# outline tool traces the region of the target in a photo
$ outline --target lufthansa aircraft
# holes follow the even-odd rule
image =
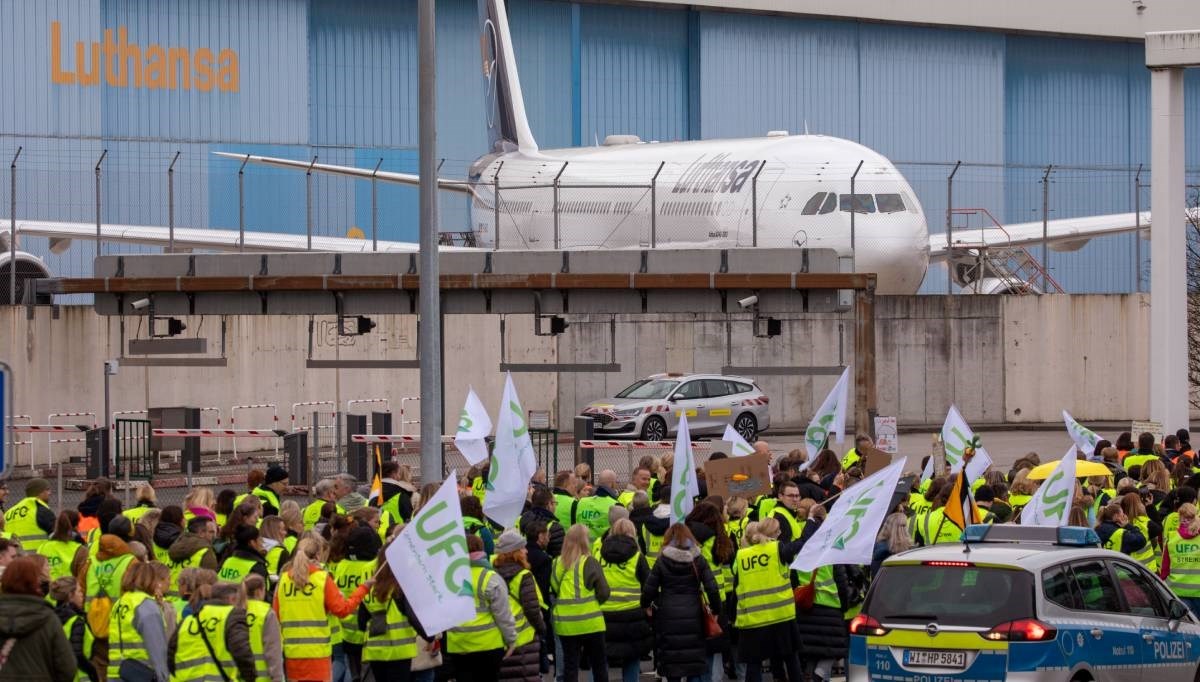
[[[760,138],[646,143],[633,136],[613,135],[594,147],[543,150],[537,146],[527,118],[503,0],[480,0],[482,65],[487,91],[487,121],[491,150],[472,164],[468,180],[438,179],[440,189],[470,195],[471,227],[478,248],[512,250],[549,249],[742,248],[828,248],[852,257],[855,271],[877,273],[880,294],[916,293],[931,261],[948,260],[956,283],[972,294],[1038,290],[1038,281],[1013,281],[1013,271],[989,264],[980,255],[988,251],[1043,243],[1042,222],[955,231],[955,245],[947,245],[944,234],[930,235],[925,214],[910,184],[885,156],[854,142],[829,136],[774,132]],[[1052,250],[1076,250],[1095,236],[1133,231],[1139,222],[1133,213],[1051,221],[1045,227]],[[217,152],[221,155],[268,165],[416,185],[417,175],[285,159]],[[19,234],[51,238],[51,247],[58,253],[74,239],[95,237],[95,225],[19,220]],[[175,249],[237,250],[238,232],[227,230],[176,228]],[[160,226],[104,225],[105,240],[165,246],[168,232]],[[257,252],[306,249],[306,235],[247,232],[244,249]],[[368,240],[313,236],[314,250],[360,252],[373,248]],[[33,255],[19,253],[18,272],[46,269]],[[416,251],[413,242],[378,242],[379,251]],[[1149,227],[1149,213],[1142,213],[1140,228]],[[8,259],[7,248],[0,257],[0,271]]]

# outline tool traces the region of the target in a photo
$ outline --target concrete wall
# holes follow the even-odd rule
[[[1058,422],[1063,408],[1082,421],[1120,421],[1147,416],[1148,394],[1142,380],[1147,374],[1149,298],[1145,294],[1028,297],[944,296],[879,297],[876,338],[879,413],[897,416],[904,425],[940,424],[951,401],[972,424]],[[749,315],[670,314],[616,317],[616,373],[522,373],[514,376],[525,409],[551,410],[565,431],[583,403],[613,394],[638,377],[661,371],[719,372],[723,366],[837,366],[853,360],[853,318],[848,314],[781,313],[784,335],[769,340],[752,337]],[[292,402],[387,397],[396,411],[401,398],[418,394],[417,370],[303,370],[308,351],[307,317],[234,317],[227,318],[227,368],[123,368],[112,384],[112,410],[171,405],[220,406],[227,420],[230,405],[275,402],[285,428]],[[28,321],[24,307],[0,309],[0,357],[15,369],[16,413],[33,415],[41,423],[49,412],[103,411],[102,361],[120,354],[118,319],[96,316],[89,307],[61,307],[58,320],[44,307]],[[489,408],[499,404],[503,383],[499,316],[457,315],[446,317],[446,412],[452,420],[460,408],[468,385],[473,385]],[[567,333],[557,338],[534,336],[529,316],[508,315],[505,361],[524,363],[608,363],[611,351],[609,316],[572,315]],[[415,322],[412,316],[376,316],[379,328],[368,336],[338,339],[331,318],[315,318],[313,358],[408,358],[415,356]],[[773,428],[802,428],[837,377],[828,375],[756,376],[770,397]],[[218,354],[220,318],[188,319],[188,334],[210,338],[210,353]],[[245,413],[239,427],[270,427],[267,413]],[[130,320],[126,337],[146,335]],[[38,441],[37,458],[46,457],[45,441]]]

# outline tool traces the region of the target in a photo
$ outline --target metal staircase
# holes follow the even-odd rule
[[[982,225],[953,225],[953,245],[948,260],[960,285],[969,290],[975,288],[974,293],[1005,293],[1017,295],[1048,293],[1065,293],[1062,288],[1047,271],[1043,264],[1024,247],[1012,244],[1005,227],[985,208],[957,208],[951,210],[952,215],[962,217],[966,223],[975,218]],[[997,229],[1007,237],[1003,242],[989,244],[981,238],[975,242],[970,241],[971,230]],[[994,285],[997,279],[1001,284],[999,292],[993,288],[986,291],[980,290],[982,283],[989,282]]]

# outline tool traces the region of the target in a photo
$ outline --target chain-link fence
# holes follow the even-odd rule
[[[1001,225],[1149,210],[1150,171],[1141,166],[1040,165],[901,160],[890,163],[878,156],[806,162],[742,153],[718,153],[686,163],[656,159],[652,145],[640,145],[621,162],[509,160],[487,166],[471,184],[465,181],[473,159],[444,159],[439,175],[464,180],[441,191],[440,218],[444,241],[501,249],[644,248],[679,245],[844,247],[847,229],[857,248],[886,248],[905,214],[922,214],[931,235],[986,226],[950,209],[983,209]],[[29,139],[7,139],[0,147],[0,162],[10,160],[9,182],[0,182],[0,213],[27,220],[223,229],[294,234],[301,249],[307,237],[358,237],[388,241],[416,242],[416,189],[392,183],[260,166],[211,154],[218,146],[130,141]],[[1067,292],[1128,292],[1149,286],[1139,274],[1150,254],[1145,242],[1128,233],[1050,249],[1030,248]],[[414,150],[396,149],[367,158],[363,149],[275,147],[265,153],[317,162],[411,173],[417,169]],[[20,247],[44,259],[52,272],[65,276],[90,276],[97,245],[90,235],[69,242],[27,235]],[[164,245],[105,242],[99,246],[103,253],[158,253]],[[945,294],[948,284],[944,268],[932,268],[921,291]],[[1200,181],[1200,169],[1191,169],[1188,181]]]

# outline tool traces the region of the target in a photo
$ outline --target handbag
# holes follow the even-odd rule
[[[719,637],[723,634],[723,630],[717,618],[710,607],[705,592],[704,587],[694,562],[692,566],[694,574],[697,580],[700,594],[701,612],[704,634],[707,639],[714,639]]]
[[[814,570],[808,583],[795,587],[793,593],[796,606],[803,610],[811,610],[814,604],[816,587],[815,586],[816,571]]]

